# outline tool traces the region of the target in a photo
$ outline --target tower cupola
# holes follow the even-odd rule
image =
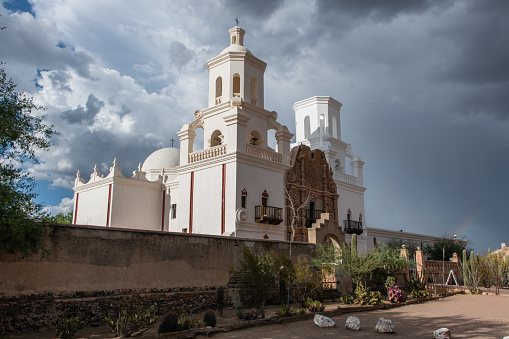
[[[264,98],[263,94],[264,74],[266,67],[266,63],[254,56],[244,45],[244,40],[245,30],[240,27],[236,26],[229,29],[230,44],[217,57],[210,59],[207,63],[207,68],[209,72],[209,107],[211,107],[229,102],[234,106],[240,106],[247,102],[260,108],[264,108]]]

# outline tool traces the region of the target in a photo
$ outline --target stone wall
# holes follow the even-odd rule
[[[116,311],[134,294],[138,294],[146,305],[157,303],[161,313],[179,305],[187,311],[198,311],[209,307],[216,302],[216,286],[228,286],[231,266],[238,268],[243,246],[248,247],[255,253],[274,251],[288,256],[289,243],[282,241],[256,240],[204,235],[132,230],[100,227],[65,225],[49,226],[47,245],[50,255],[46,258],[36,255],[26,258],[14,255],[0,254],[0,313],[1,325],[0,334],[32,329],[52,327],[57,320],[66,316],[79,315],[89,322],[96,322],[104,317],[107,311]],[[315,248],[313,244],[293,243],[292,256],[295,260],[301,255],[312,255]]]

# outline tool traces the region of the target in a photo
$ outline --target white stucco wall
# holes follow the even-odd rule
[[[74,194],[74,201],[75,207],[74,214],[76,217],[76,224],[89,225],[106,226],[108,204],[109,184],[107,183],[101,185],[95,185],[85,190],[81,190]],[[76,195],[79,194],[77,206],[77,216],[76,213]]]

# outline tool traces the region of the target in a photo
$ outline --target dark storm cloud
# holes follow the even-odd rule
[[[73,110],[68,110],[61,113],[60,116],[70,124],[81,124],[85,123],[89,125],[93,124],[94,119],[104,105],[104,102],[100,100],[92,94],[90,94],[86,103],[86,108],[79,106]]]
[[[284,2],[283,0],[260,0],[256,1],[248,0],[226,0],[225,8],[235,15],[239,18],[240,22],[239,26],[243,27],[242,26],[242,18],[245,16],[260,18],[265,18],[269,17],[272,13],[282,6]]]
[[[480,2],[466,2],[464,11],[460,12],[457,17],[438,28],[433,32],[437,37],[446,39],[448,43],[444,49],[448,53],[444,55],[444,64],[440,66],[438,76],[447,81],[469,84],[494,84],[509,81],[509,28],[509,1],[482,1]]]
[[[417,14],[425,12],[438,6],[443,7],[450,5],[451,1],[435,0],[418,1],[398,0],[385,1],[373,0],[358,1],[344,0],[337,1],[319,0],[317,3],[318,10],[317,12],[318,16],[330,22],[336,22],[341,26],[360,19],[369,19],[376,22],[383,22],[390,21],[399,15],[404,14]]]
[[[169,51],[169,57],[171,62],[176,65],[179,70],[180,70],[191,61],[195,54],[192,50],[188,49],[185,45],[177,41],[170,42]]]

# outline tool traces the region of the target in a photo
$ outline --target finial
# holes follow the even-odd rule
[[[236,24],[237,27],[239,25],[239,21],[238,18],[235,18]]]
[[[113,167],[117,167],[118,164],[116,156],[113,161]]]
[[[138,171],[142,172],[140,171],[142,171],[142,166],[141,161],[138,166]]]
[[[99,173],[98,172],[98,168],[97,164],[95,164],[94,169],[93,169],[95,174]]]
[[[78,169],[76,176],[79,180],[80,177],[80,172]]]
[[[171,143],[171,146],[173,149],[174,145],[175,139],[173,138],[170,139]]]

